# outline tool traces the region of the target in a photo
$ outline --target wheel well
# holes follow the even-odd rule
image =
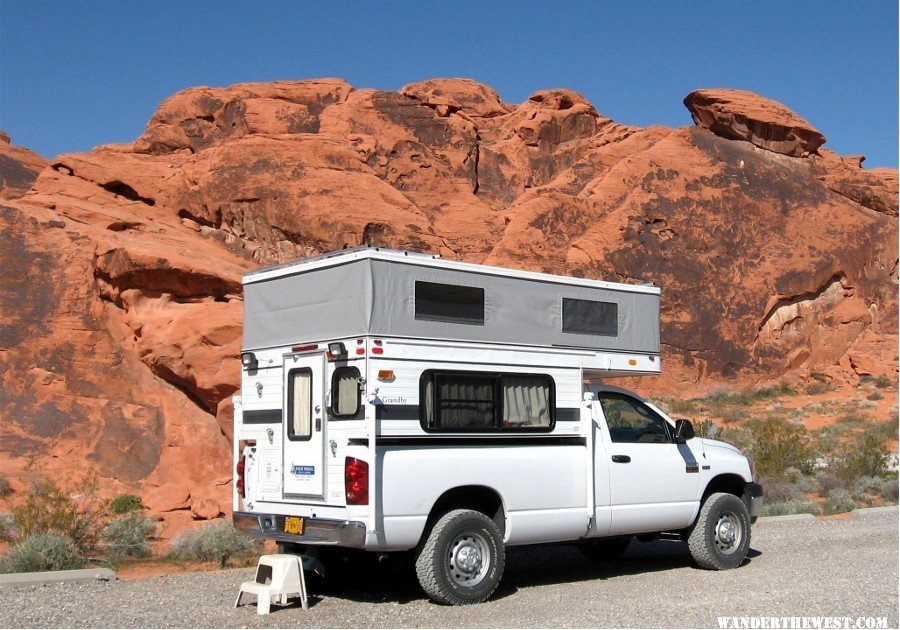
[[[486,486],[476,486],[472,485],[454,488],[443,493],[435,503],[430,512],[425,530],[426,534],[430,528],[441,516],[454,509],[469,509],[481,512],[491,518],[497,526],[502,536],[504,536],[506,522],[502,499],[496,491]]]
[[[710,494],[721,492],[732,494],[742,499],[745,490],[746,482],[743,478],[736,474],[722,474],[713,478],[708,484],[703,494],[701,501],[701,505]]]

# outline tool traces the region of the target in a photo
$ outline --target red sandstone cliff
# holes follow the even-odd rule
[[[254,267],[363,243],[435,252],[450,258],[621,281],[652,281],[662,287],[664,376],[641,387],[696,393],[717,383],[740,387],[793,372],[800,377],[816,369],[842,379],[897,371],[897,170],[861,168],[862,157],[841,157],[821,147],[824,136],[786,107],[747,92],[701,89],[684,100],[698,126],[636,128],[611,121],[570,90],[541,90],[519,105],[506,104],[488,87],[462,78],[425,81],[392,93],[355,88],[338,79],[187,89],[164,101],[136,142],[56,157],[45,169],[43,160],[0,141],[0,262],[7,278],[0,288],[0,382],[3,458],[16,468],[32,457],[47,472],[98,470],[112,491],[140,488],[156,509],[228,503],[230,474],[230,402],[238,382],[241,315],[240,274]]]

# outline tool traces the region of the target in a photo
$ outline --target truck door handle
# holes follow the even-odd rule
[[[630,456],[624,455],[612,455],[611,459],[615,463],[629,463],[631,460]]]

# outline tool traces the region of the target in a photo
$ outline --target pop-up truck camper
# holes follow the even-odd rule
[[[255,537],[276,540],[283,551],[314,557],[327,548],[349,548],[381,553],[413,551],[419,583],[430,598],[441,603],[464,604],[486,601],[500,582],[507,546],[570,541],[592,559],[614,560],[637,535],[644,541],[661,536],[685,541],[700,567],[723,570],[741,565],[749,549],[751,524],[762,507],[762,489],[754,480],[752,462],[729,444],[695,436],[689,420],[673,420],[641,396],[608,384],[617,377],[660,374],[659,287],[630,285],[448,261],[436,256],[363,247],[258,270],[244,276],[244,317],[241,392],[234,400],[234,524]]]

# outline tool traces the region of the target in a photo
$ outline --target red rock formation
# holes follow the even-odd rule
[[[691,112],[694,122],[700,126],[706,128],[723,137],[748,141],[760,147],[790,156],[801,157],[814,153],[826,140],[825,136],[792,111],[781,104],[750,92],[727,89],[705,89],[692,92],[685,98],[684,103]]]
[[[9,135],[0,130],[0,198],[14,199],[22,196],[31,186],[39,173],[48,163],[46,159],[28,149],[11,144]]]
[[[627,282],[650,281],[662,286],[664,377],[639,384],[648,391],[701,392],[720,382],[737,386],[820,369],[850,379],[862,374],[897,373],[897,171],[861,169],[860,158],[842,158],[818,147],[824,138],[785,108],[751,95],[691,98],[700,127],[628,127],[601,116],[582,96],[567,90],[540,90],[519,106],[504,104],[492,89],[468,80],[440,79],[409,85],[396,93],[354,88],[341,80],[327,80],[188,89],[166,100],[137,141],[59,157],[39,175],[27,195],[0,206],[0,264],[13,281],[0,284],[0,362],[4,455],[15,469],[33,457],[56,475],[93,467],[108,480],[108,491],[142,491],[171,524],[205,517],[230,504],[230,398],[238,385],[241,314],[240,274],[257,266],[364,243],[440,253],[450,258]]]

